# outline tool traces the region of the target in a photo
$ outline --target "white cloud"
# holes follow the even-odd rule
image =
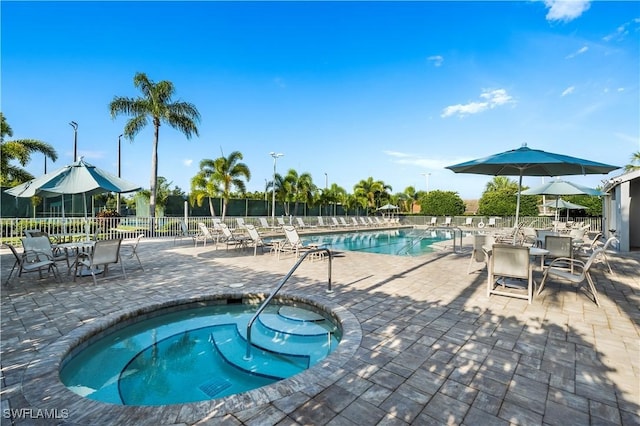
[[[549,9],[546,18],[549,21],[559,21],[568,22],[577,18],[590,8],[590,0],[544,0],[545,6]]]
[[[505,89],[485,90],[479,96],[484,100],[480,102],[476,101],[465,104],[458,104],[445,107],[441,115],[443,118],[455,115],[464,116],[472,114],[476,114],[495,107],[515,102]]]
[[[619,41],[623,39],[628,35],[630,31],[630,27],[636,25],[635,31],[638,31],[638,24],[640,24],[640,18],[635,18],[634,20],[625,23],[616,28],[614,32],[604,37],[603,36],[603,40],[607,42],[614,40],[618,40]]]
[[[183,165],[187,167],[190,167],[192,165],[193,161],[192,159],[187,159],[183,160]]]
[[[570,86],[562,92],[561,96],[563,97],[573,93],[575,90],[575,86]]]
[[[570,59],[587,52],[589,48],[587,46],[583,46],[575,52],[572,53],[566,56],[567,59]]]
[[[442,64],[444,60],[444,59],[442,56],[438,55],[434,55],[429,57],[428,56],[428,61],[432,62],[435,67],[440,67]]]
[[[416,166],[421,169],[435,170],[439,170],[452,163],[451,162],[438,159],[429,158],[425,158],[415,154],[392,151],[383,151],[383,153],[391,157],[392,157],[392,162],[396,164]]]

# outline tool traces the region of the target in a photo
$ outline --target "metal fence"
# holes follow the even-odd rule
[[[183,217],[165,217],[155,218],[153,229],[151,225],[151,217],[131,217],[88,218],[0,218],[0,239],[2,243],[20,244],[20,239],[25,235],[24,230],[37,229],[59,239],[82,239],[135,238],[141,233],[148,237],[173,237],[181,233]],[[450,226],[473,229],[489,229],[489,217],[475,216],[453,216]],[[227,216],[224,221],[230,229],[240,228],[238,219],[259,229],[264,228],[259,216]],[[549,228],[553,226],[553,217],[520,217],[522,225],[537,228]],[[430,226],[433,216],[400,216],[400,224],[412,226]],[[214,218],[210,216],[187,217],[188,231],[199,232],[198,223],[201,222],[212,229]],[[589,231],[601,232],[602,219],[598,217],[586,217],[584,218],[574,218],[575,222],[590,226]],[[515,217],[495,217],[495,228],[513,227]],[[318,216],[305,216],[303,222],[309,226],[318,226]],[[299,225],[293,216],[277,216],[286,224]],[[436,217],[436,222],[439,226],[445,223],[445,217]],[[325,224],[331,223],[331,216],[322,216]],[[271,225],[271,217],[262,217]],[[472,221],[471,226],[466,223],[470,217]]]

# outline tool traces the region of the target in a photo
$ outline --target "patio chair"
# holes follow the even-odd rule
[[[334,225],[334,227],[339,227],[346,226],[346,222],[345,221],[345,225],[340,224],[336,217],[331,217],[332,222]]]
[[[195,241],[195,245],[196,247],[199,241],[203,241],[203,245],[205,248],[208,240],[217,245],[218,238],[214,236],[206,225],[202,222],[198,222],[198,226],[200,231],[196,236]]]
[[[254,226],[250,224],[246,224],[246,229],[249,235],[250,240],[249,244],[254,247],[254,256],[256,256],[258,247],[262,247],[263,254],[267,249],[271,251],[274,248],[273,244],[265,242],[262,238],[257,230]]]
[[[144,271],[143,266],[138,256],[137,250],[139,245],[140,240],[144,237],[144,234],[139,234],[136,238],[133,243],[127,243],[121,244],[120,250],[120,254],[121,258],[126,259],[131,259],[135,258],[139,264],[141,269]]]
[[[282,227],[286,225],[284,221],[284,218],[280,217],[277,217],[276,220],[279,226]]]
[[[539,288],[537,294],[541,293],[547,280],[550,276],[566,280],[577,286],[577,290],[581,287],[582,283],[586,280],[595,302],[597,306],[600,306],[597,291],[590,273],[590,269],[596,259],[604,253],[604,248],[596,248],[586,262],[578,259],[568,258],[560,258],[554,259],[545,271]],[[567,262],[571,264],[571,268],[567,270],[566,266]]]
[[[235,219],[239,229],[244,229],[246,225],[245,221],[244,223],[244,218],[239,217],[235,218]]]
[[[452,218],[450,217],[445,217],[445,222],[441,225],[444,226],[451,226],[452,220]]]
[[[187,224],[184,220],[180,220],[180,229],[179,233],[174,236],[174,245],[176,244],[176,240],[184,238],[189,238],[193,240],[195,246],[196,242],[197,233],[191,232],[188,228]]]
[[[473,249],[471,255],[470,264],[469,262],[467,273],[471,273],[471,268],[474,263],[482,263],[486,265],[488,261],[486,252],[484,248],[489,248],[493,246],[494,240],[492,236],[485,234],[475,234],[473,242]]]
[[[71,267],[68,252],[66,249],[61,249],[53,244],[51,242],[48,236],[42,235],[42,236],[22,238],[23,247],[25,251],[42,254],[55,262],[65,262],[69,271]]]
[[[568,236],[561,236],[547,235],[545,238],[545,249],[549,252],[545,256],[544,263],[547,267],[555,258],[573,258],[573,249],[572,238]],[[567,262],[567,267],[569,268],[573,265]],[[556,267],[558,267],[560,263],[556,263]]]
[[[52,271],[57,281],[61,282],[55,261],[44,254],[40,253],[31,253],[26,250],[21,255],[11,243],[4,243],[5,246],[9,248],[13,255],[15,260],[12,268],[6,279],[5,284],[8,284],[12,276],[17,267],[17,276],[20,277],[24,273],[33,272],[38,271],[40,278],[42,278],[42,271]]]
[[[535,229],[530,227],[521,227],[520,230],[520,236],[521,242],[520,240],[521,245],[530,246],[537,246],[538,244],[537,233]]]
[[[355,217],[351,217],[352,225],[355,227],[359,227],[360,225],[360,224],[356,218]]]
[[[328,228],[336,227],[336,225],[331,223],[329,223],[325,224],[322,216],[318,216],[318,226],[323,227],[330,227]]]
[[[473,219],[472,217],[468,217],[465,219],[465,223],[464,226],[469,227],[473,227]]]
[[[432,217],[430,222],[429,225],[432,226],[437,226],[437,217]]]
[[[494,217],[490,217],[488,221],[487,226],[492,227],[496,227],[496,218]]]
[[[339,219],[340,223],[343,227],[350,227],[350,226],[346,221],[344,217],[340,217]]]
[[[79,272],[82,272],[82,268],[90,272],[95,286],[97,284],[96,274],[101,272],[106,276],[108,272],[109,265],[114,264],[120,264],[123,278],[127,279],[125,269],[120,257],[120,250],[122,239],[116,239],[98,240],[89,252],[80,252],[75,263],[74,280],[75,282]],[[103,267],[102,271],[98,267]]]
[[[606,254],[607,251],[613,243],[619,242],[616,237],[610,237],[602,246],[602,252],[595,258],[595,263],[601,263],[605,264],[610,274],[615,275],[611,267]]]
[[[491,253],[489,257],[489,270],[487,288],[487,296],[489,297],[493,294],[524,299],[531,305],[533,294],[533,288],[534,284],[532,274],[532,265],[530,261],[529,251],[528,247],[510,245],[508,244],[494,244],[491,249]],[[526,293],[521,291],[526,289]]]

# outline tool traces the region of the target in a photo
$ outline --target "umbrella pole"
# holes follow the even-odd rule
[[[513,237],[513,242],[515,245],[517,237],[517,233],[516,231],[518,228],[519,217],[520,199],[521,195],[520,194],[522,186],[523,169],[520,169],[517,197],[516,211],[514,228]]]

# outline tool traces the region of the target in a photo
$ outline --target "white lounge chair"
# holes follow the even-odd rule
[[[445,223],[444,221],[443,226],[451,226],[452,222],[452,218],[450,217],[445,217]]]
[[[332,228],[330,227],[335,227],[338,225],[332,224],[325,224],[322,216],[318,216],[318,226],[323,227],[327,227]]]
[[[437,226],[437,217],[433,216],[435,217],[432,217],[430,222],[429,225],[432,226]]]
[[[199,222],[198,225],[200,232],[196,237],[195,242],[196,247],[198,242],[199,241],[203,241],[203,246],[207,247],[206,246],[208,240],[217,245],[218,238],[213,235],[209,229],[203,222]]]
[[[189,238],[193,240],[195,246],[196,242],[197,232],[191,232],[188,228],[187,224],[184,220],[180,220],[180,231],[175,235],[174,240],[174,246],[176,242],[176,240],[184,238]]]
[[[278,226],[273,226],[269,224],[266,218],[262,217],[258,218],[262,229],[273,230],[280,229],[280,227]]]
[[[286,237],[286,241],[279,246],[278,259],[280,253],[293,253],[296,258],[304,251],[309,249],[316,248],[316,246],[303,244],[301,239],[294,226],[286,225],[283,228]]]
[[[298,224],[301,229],[312,228],[317,228],[317,226],[309,225],[306,224],[302,218],[298,217],[296,217],[296,220]]]
[[[465,219],[465,223],[464,225],[468,227],[473,227],[473,219],[472,217],[468,217]]]
[[[229,229],[225,223],[220,223],[220,228],[222,232],[227,250],[231,246],[238,248],[246,247],[248,243],[249,239],[248,237],[240,236],[233,234]]]
[[[249,244],[254,247],[254,256],[256,256],[258,247],[261,247],[263,252],[268,248],[269,250],[273,249],[273,244],[265,242],[259,234],[259,233],[254,226],[250,224],[246,224],[245,227],[249,235],[250,240]]]
[[[244,229],[246,224],[245,225],[244,218],[240,217],[236,217],[235,219],[239,229]]]

